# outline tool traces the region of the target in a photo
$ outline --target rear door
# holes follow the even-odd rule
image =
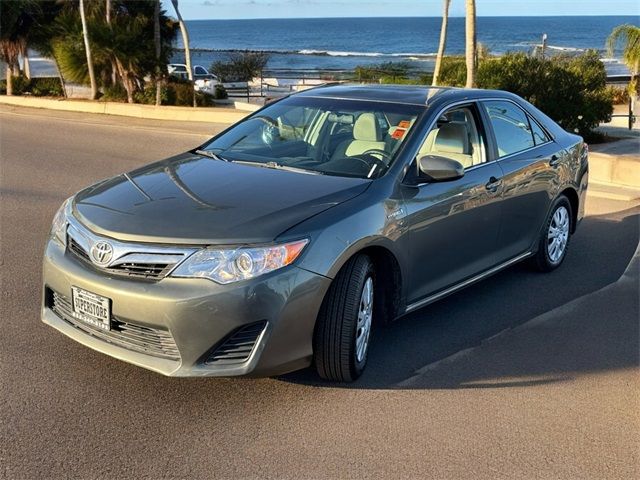
[[[494,154],[503,172],[503,222],[499,233],[497,253],[499,263],[528,252],[536,241],[559,183],[558,167],[561,163],[565,154],[552,139],[550,135],[527,112],[514,102],[507,100],[488,100],[481,103],[486,122],[490,127],[490,135]]]
[[[430,295],[462,281],[494,266],[496,262],[495,250],[501,220],[502,172],[498,164],[487,156],[487,140],[477,106],[472,104],[453,107],[445,112],[424,139],[418,157],[428,154],[444,156],[460,162],[465,168],[465,175],[458,180],[406,186],[403,193],[407,212],[406,220],[409,231],[409,261],[408,303],[417,305]]]

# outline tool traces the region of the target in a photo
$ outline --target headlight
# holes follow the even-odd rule
[[[50,233],[51,237],[59,241],[63,246],[66,245],[66,236],[67,220],[71,204],[72,197],[65,200],[54,216]]]
[[[265,247],[246,247],[234,249],[203,249],[193,254],[170,275],[178,277],[207,278],[221,284],[226,284],[246,279],[250,279],[287,266],[296,260],[308,242],[306,239],[289,243]]]

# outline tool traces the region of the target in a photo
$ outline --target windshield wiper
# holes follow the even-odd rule
[[[284,170],[299,173],[315,175],[323,175],[323,172],[308,169],[280,164],[276,162],[272,161],[264,163],[260,162],[237,160],[233,160],[233,163],[237,163],[242,164],[255,166],[264,168],[268,168],[280,170]]]
[[[194,149],[193,153],[211,158],[220,161],[228,162],[230,161],[221,157],[215,153],[209,150],[198,149]]]

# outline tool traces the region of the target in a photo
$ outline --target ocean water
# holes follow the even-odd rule
[[[407,60],[423,71],[432,70],[439,39],[441,21],[439,17],[406,18],[355,18],[299,19],[219,20],[187,21],[195,63],[209,67],[212,62],[224,57],[226,50],[259,50],[271,52],[268,67],[274,69],[351,69],[356,66],[391,61]],[[548,34],[548,45],[559,49],[573,50],[595,49],[605,53],[606,38],[615,26],[626,23],[640,25],[639,16],[565,16],[561,17],[479,17],[477,21],[477,39],[494,54],[502,54],[511,51],[530,51],[533,46],[540,43],[543,33]],[[452,17],[449,22],[447,54],[464,54],[464,18]],[[625,69],[617,62],[607,62],[609,73],[626,73]],[[173,61],[183,61],[183,54],[177,51]],[[182,48],[179,40],[177,47]]]

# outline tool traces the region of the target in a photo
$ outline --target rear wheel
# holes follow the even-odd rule
[[[569,246],[571,234],[572,211],[570,201],[564,196],[560,196],[554,203],[548,218],[542,231],[539,242],[537,254],[532,259],[532,263],[539,271],[548,272],[553,270],[560,266],[566,255]]]
[[[366,364],[374,309],[375,279],[373,264],[368,256],[361,254],[350,259],[335,278],[322,304],[318,318],[314,335],[314,358],[316,369],[321,377],[328,380],[346,382],[355,380],[361,375]]]

